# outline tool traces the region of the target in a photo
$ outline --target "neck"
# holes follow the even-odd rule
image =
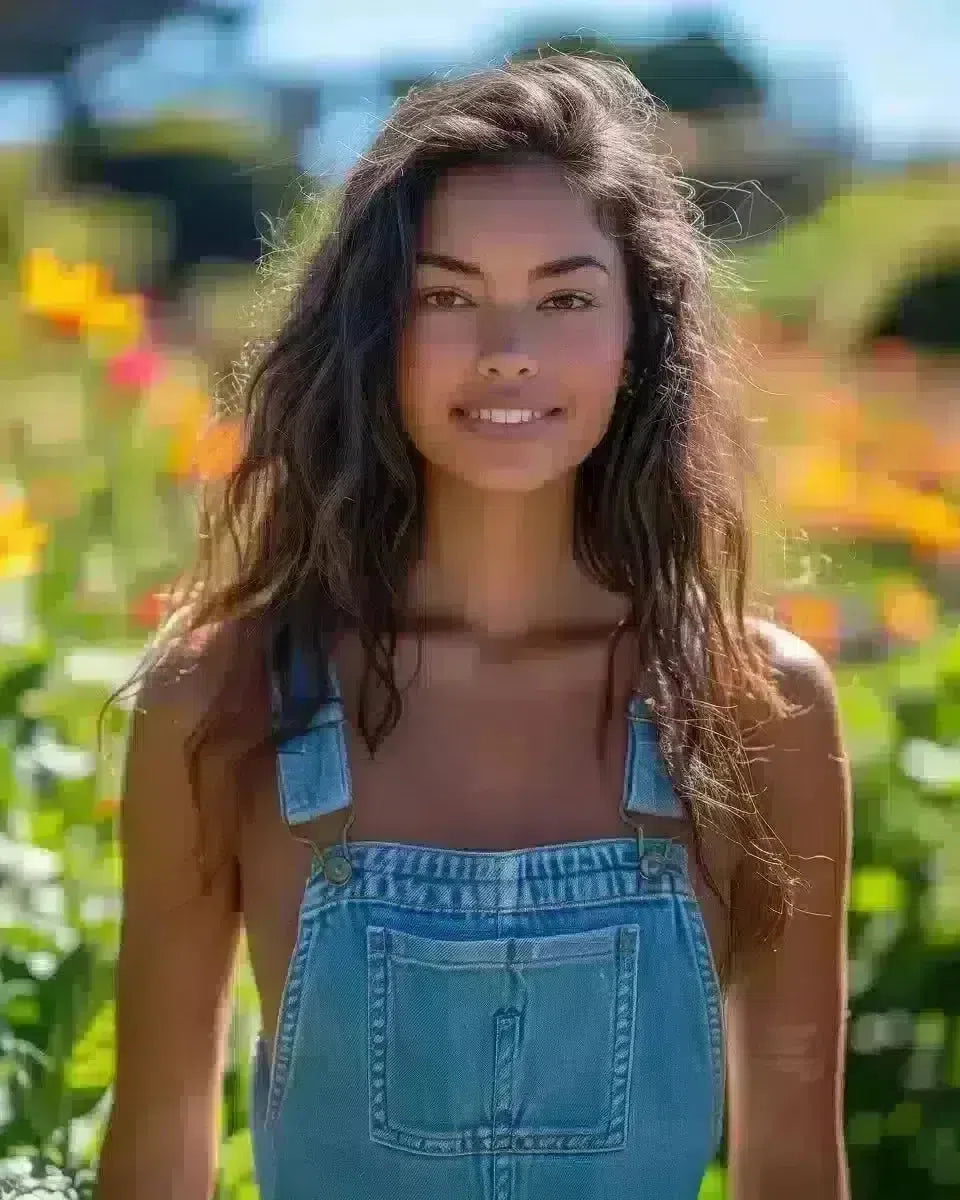
[[[572,539],[574,479],[572,475],[528,494],[476,490],[448,476],[431,473],[427,488],[425,551],[413,574],[408,601],[411,611],[424,620],[454,625],[484,638],[513,639],[566,627],[615,622],[623,615],[623,600],[601,589],[574,561]]]

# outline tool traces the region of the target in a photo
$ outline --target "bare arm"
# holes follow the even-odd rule
[[[217,1125],[226,1035],[230,1019],[230,986],[239,933],[238,873],[225,815],[214,852],[220,867],[207,895],[202,894],[198,828],[187,773],[184,741],[208,696],[201,669],[175,681],[165,667],[161,678],[149,679],[141,693],[132,724],[121,813],[121,842],[124,866],[123,909],[117,977],[117,1053],[113,1103],[99,1165],[97,1200],[207,1200],[212,1195],[217,1165]],[[204,788],[201,804],[226,806],[233,802],[228,790]]]
[[[747,974],[732,986],[728,1001],[730,1108],[729,1167],[734,1200],[849,1200],[849,1187],[843,1131],[843,1090],[847,993],[846,926],[851,844],[851,795],[849,769],[842,743],[833,678],[825,661],[798,638],[780,634],[777,663],[786,697],[805,706],[801,713],[767,725],[758,737],[767,746],[753,770],[775,829],[794,856],[792,867],[808,884],[797,893],[795,911],[780,949],[758,953]]]

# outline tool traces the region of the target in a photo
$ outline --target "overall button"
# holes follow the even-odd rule
[[[323,862],[323,871],[326,878],[332,883],[341,884],[349,880],[352,874],[352,866],[348,859],[339,854],[334,854],[326,857]]]
[[[648,879],[653,879],[658,877],[663,873],[666,864],[663,855],[653,852],[643,854],[639,865],[641,874]]]

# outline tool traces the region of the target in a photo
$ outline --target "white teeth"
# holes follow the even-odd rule
[[[540,419],[546,415],[545,411],[526,410],[484,409],[482,410],[472,410],[467,414],[470,419],[495,423],[512,424],[526,423]]]

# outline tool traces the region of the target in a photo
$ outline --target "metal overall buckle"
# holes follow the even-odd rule
[[[302,837],[298,839],[311,847],[315,866],[319,865],[326,879],[333,884],[342,885],[349,881],[352,876],[353,868],[349,855],[347,841],[347,833],[355,818],[354,806],[350,803],[347,821],[342,828],[339,840],[322,849],[314,840]]]

